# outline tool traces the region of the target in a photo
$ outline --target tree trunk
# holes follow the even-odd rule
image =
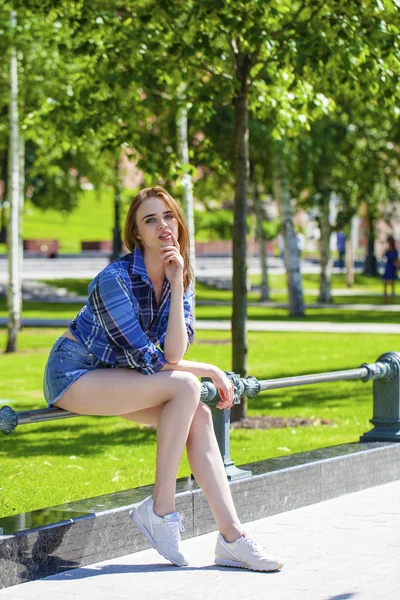
[[[378,276],[377,259],[375,253],[375,222],[371,211],[368,209],[368,242],[367,253],[364,266],[364,274],[370,276]]]
[[[20,284],[19,282],[20,290],[20,312],[22,316],[23,303],[22,296],[23,272],[23,216],[25,196],[25,142],[24,138],[20,133],[19,138],[19,232],[18,230],[19,238],[18,242],[19,248],[19,268]]]
[[[332,230],[329,220],[330,208],[330,192],[328,186],[326,186],[322,193],[319,215],[320,231],[320,271],[319,294],[318,302],[323,303],[329,303],[332,301],[331,292],[331,285],[333,262],[331,255],[330,245],[330,241]]]
[[[351,238],[346,238],[346,256],[345,260],[346,268],[346,284],[349,288],[353,287],[354,283],[354,265],[353,246]]]
[[[1,177],[3,181],[3,191],[0,203],[0,243],[6,243],[6,220],[5,211],[6,211],[4,203],[7,196],[8,167],[8,149],[7,147],[1,155]]]
[[[231,327],[232,325],[232,365],[233,371],[243,377],[247,376],[247,355],[248,351],[247,332],[247,275],[246,252],[246,219],[248,200],[249,161],[248,102],[248,76],[250,68],[250,62],[247,56],[239,54],[238,58],[237,77],[241,85],[235,100],[234,156],[235,160],[235,186],[234,209],[233,242],[233,302]],[[239,420],[245,417],[247,412],[247,402],[243,399],[241,404],[234,406],[231,412],[231,421]]]
[[[254,214],[250,213],[249,216],[249,229],[247,239],[247,292],[250,292],[252,288],[250,273],[250,267],[253,260],[255,251],[256,231],[257,227],[256,222],[256,218]]]
[[[183,196],[186,220],[188,226],[189,238],[190,261],[194,273],[196,273],[195,227],[194,222],[193,189],[193,185],[190,173],[186,172],[182,175]],[[177,114],[176,120],[179,157],[182,165],[189,166],[190,162],[189,155],[188,139],[187,134],[188,129],[187,104],[185,94],[185,86],[182,86],[179,93],[179,97],[180,105]]]
[[[282,144],[280,141],[275,144],[275,150],[272,157],[273,163],[273,186],[275,199],[278,205],[279,212],[280,216],[281,230],[284,242],[284,259],[286,271],[289,305],[289,312],[290,316],[304,316],[305,314],[300,267],[300,259],[298,245],[293,222],[293,215],[287,171],[284,159]]]
[[[268,266],[265,242],[265,237],[263,231],[262,224],[263,218],[257,182],[257,177],[254,164],[253,164],[250,172],[252,181],[253,201],[256,220],[256,235],[259,246],[259,253],[261,273],[261,289],[260,300],[265,301],[269,300]]]
[[[18,87],[17,54],[14,46],[11,51],[10,62],[10,99],[9,112],[10,122],[8,184],[7,188],[10,207],[7,239],[8,261],[8,271],[9,277],[7,293],[8,307],[8,336],[6,352],[15,352],[17,348],[17,335],[20,329],[21,317],[21,293],[19,267],[20,267],[19,246],[19,207],[20,189],[19,176],[20,172],[19,149],[18,97]],[[11,14],[11,29],[13,34],[16,26],[16,14],[13,10]]]
[[[348,287],[353,287],[355,278],[355,268],[354,264],[355,262],[356,250],[358,247],[358,237],[359,219],[357,215],[354,215],[351,220],[351,222],[349,225],[349,229],[350,235],[347,236],[346,247],[346,283]]]
[[[116,154],[114,169],[115,173],[114,194],[114,216],[113,239],[113,249],[110,257],[110,261],[117,260],[122,254],[122,235],[120,219],[121,192],[120,169],[119,164],[120,156],[119,149]]]

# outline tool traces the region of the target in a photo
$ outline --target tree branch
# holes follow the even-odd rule
[[[191,60],[186,57],[187,63],[192,66],[198,68],[199,65],[206,71],[213,75],[216,75],[231,80],[233,79],[232,75],[222,72],[215,71],[215,70],[208,66],[201,60],[197,63],[193,63]],[[162,9],[166,17],[167,23],[171,29],[174,33],[180,40],[187,49],[192,50],[192,48],[187,43],[182,36],[179,31],[178,31],[170,20],[168,15],[164,9]]]
[[[250,79],[250,84],[257,80],[263,71],[270,63],[276,61],[283,52],[279,52],[278,55],[271,56],[260,64],[260,68],[254,77]],[[320,12],[324,5],[322,1],[312,12],[306,23],[310,23],[316,15]],[[290,21],[291,28],[298,19],[305,6],[307,0],[303,0],[303,1],[293,20]],[[287,39],[283,39],[281,45],[281,50],[286,50],[288,41]],[[284,27],[279,31],[279,35],[288,28]],[[276,39],[275,35],[271,33],[270,38],[272,39]],[[256,55],[253,56],[255,60],[254,64],[256,64]],[[261,49],[261,43],[259,47]]]

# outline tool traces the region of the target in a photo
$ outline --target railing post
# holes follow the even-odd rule
[[[211,410],[213,421],[214,429],[222,457],[226,473],[229,480],[234,480],[252,476],[252,471],[237,468],[234,462],[231,458],[230,449],[230,410],[215,408],[220,400],[218,392],[209,378],[202,378],[203,386],[208,389],[208,396],[202,399],[207,403]],[[235,397],[234,404],[240,403],[242,396],[253,397],[260,391],[260,385],[256,378],[252,377],[244,379],[232,372],[225,372],[234,384],[235,390]]]
[[[382,355],[377,359],[377,363],[383,363],[389,366],[387,376],[373,381],[373,417],[370,421],[374,426],[372,430],[363,434],[360,438],[360,442],[379,441],[383,441],[400,442],[400,353],[396,352],[389,352]]]

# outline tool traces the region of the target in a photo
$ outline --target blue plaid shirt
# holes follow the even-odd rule
[[[157,306],[154,288],[147,274],[141,251],[136,248],[132,253],[124,256],[109,265],[95,277],[88,287],[88,302],[71,322],[69,327],[75,337],[91,351],[98,359],[108,364],[123,367],[133,367],[141,373],[152,374],[160,370],[166,362],[163,351],[170,307],[170,282],[165,278],[159,305]],[[193,340],[193,290],[190,285],[183,296],[184,315],[189,343]]]

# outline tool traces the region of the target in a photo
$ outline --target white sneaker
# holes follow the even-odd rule
[[[188,559],[184,556],[179,547],[180,541],[180,531],[184,531],[181,515],[177,512],[172,513],[163,517],[156,515],[154,511],[154,499],[150,496],[139,504],[129,513],[132,520],[142,532],[155,549],[165,558],[177,566],[185,566],[189,564]]]
[[[221,534],[218,535],[215,553],[215,564],[223,566],[235,567],[259,571],[275,571],[282,568],[283,562],[279,559],[267,555],[265,550],[250,533],[244,532],[243,536],[231,543],[227,542]]]

